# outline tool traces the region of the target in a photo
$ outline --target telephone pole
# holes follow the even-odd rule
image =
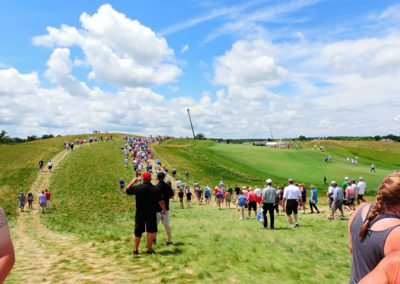
[[[196,139],[195,136],[194,130],[193,127],[191,118],[190,113],[190,111],[188,107],[187,110],[190,122],[193,135],[193,138]]]

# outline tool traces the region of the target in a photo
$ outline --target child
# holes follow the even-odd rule
[[[231,193],[228,189],[228,191],[226,191],[225,196],[226,208],[230,208],[231,198]]]
[[[221,205],[223,198],[223,192],[222,190],[218,190],[218,192],[216,194],[217,205],[219,210],[221,209]]]
[[[186,185],[186,196],[188,207],[191,208],[191,201],[192,193],[190,188],[189,185]]]

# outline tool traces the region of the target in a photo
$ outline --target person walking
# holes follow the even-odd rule
[[[250,219],[251,215],[251,210],[255,211],[254,212],[255,217],[257,217],[257,194],[253,191],[250,189],[248,193],[247,199],[248,207],[248,215],[247,219]]]
[[[184,193],[183,188],[179,187],[178,186],[179,191],[178,192],[178,196],[180,204],[180,208],[183,209],[184,207],[183,203]]]
[[[371,164],[371,170],[369,171],[373,172],[371,171],[376,172],[375,169],[375,165],[373,164]]]
[[[53,165],[52,161],[49,161],[47,165],[48,166],[48,170],[51,174],[53,166]]]
[[[34,198],[33,194],[31,193],[33,192],[29,192],[27,196],[28,203],[29,209],[33,209],[32,205]]]
[[[341,214],[341,219],[344,220],[345,220],[343,210],[343,192],[342,188],[338,187],[336,183],[334,183],[332,184],[333,188],[332,196],[333,200],[331,208],[332,212],[330,217],[327,219],[332,220],[334,220],[336,210],[339,209],[339,210]]]
[[[367,186],[364,180],[363,181],[363,177],[360,177],[357,185],[358,189],[357,200],[357,204],[360,205],[361,201],[364,202],[366,202],[363,197],[365,193],[366,189],[366,185]]]
[[[161,208],[161,212],[166,215],[166,208],[160,192],[151,182],[151,174],[146,172],[142,176],[143,183],[138,185],[134,186],[140,179],[136,176],[127,186],[124,191],[128,195],[136,195],[136,201],[135,228],[134,232],[135,236],[133,255],[139,255],[139,246],[143,232],[147,232],[147,254],[155,254],[152,248],[153,240],[157,231],[157,203]]]
[[[42,192],[39,196],[38,198],[40,207],[41,208],[41,212],[44,213],[46,208],[46,194],[45,196],[44,191],[42,191]]]
[[[186,185],[186,189],[185,187],[186,193],[186,198],[188,207],[191,208],[191,206],[192,192],[189,185]]]
[[[317,206],[318,200],[317,194],[317,190],[314,185],[310,185],[310,193],[309,202],[311,213],[312,214],[314,213],[313,208],[317,211],[318,215],[320,212]]]
[[[44,195],[45,193],[46,199],[46,209],[49,209],[50,207],[50,199],[51,195],[49,191],[46,189]]]
[[[244,218],[244,210],[246,206],[246,202],[247,198],[244,196],[242,192],[241,191],[237,199],[238,212],[240,217],[240,220],[243,220]]]
[[[295,186],[292,178],[291,177],[288,181],[289,185],[284,189],[283,200],[284,208],[286,209],[286,213],[288,217],[289,224],[290,224],[289,228],[294,228],[292,217],[291,215],[294,214],[295,224],[297,226],[299,226],[298,219],[298,211],[299,199],[301,199],[301,193],[299,187]]]
[[[125,183],[123,178],[121,177],[119,182],[121,194],[123,191],[123,190]]]
[[[43,167],[44,163],[42,159],[40,159],[39,162],[39,170],[42,171],[43,169]]]
[[[352,259],[350,284],[358,283],[365,276],[374,269],[383,258],[389,256],[392,252],[400,252],[400,172],[396,171],[386,176],[380,184],[374,205],[367,203],[362,203],[350,217],[348,227],[350,251],[352,254]]]
[[[159,225],[160,221],[161,221],[164,226],[167,236],[167,241],[166,245],[168,246],[173,244],[171,234],[171,230],[169,225],[170,223],[170,213],[169,200],[174,196],[171,186],[164,181],[165,177],[165,173],[160,171],[157,175],[157,180],[159,181],[156,187],[160,192],[162,198],[164,202],[166,213],[164,214],[162,213],[162,209],[158,204],[157,213],[157,226]],[[154,243],[156,241],[156,237],[157,233],[155,233]]]
[[[19,196],[18,197],[19,205],[21,213],[22,212],[24,212],[25,203],[26,201],[26,197],[23,192],[20,192]]]
[[[264,220],[264,225],[263,223],[265,229],[268,228],[267,211],[268,211],[270,219],[270,229],[274,229],[274,211],[276,195],[276,189],[272,187],[272,180],[267,178],[266,183],[267,183],[267,187],[263,190],[261,200],[263,211],[262,215]]]

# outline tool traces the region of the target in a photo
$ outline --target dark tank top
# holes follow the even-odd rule
[[[358,211],[352,222],[350,230],[352,242],[353,259],[351,269],[351,277],[349,283],[354,284],[358,283],[362,278],[375,268],[380,261],[384,258],[384,249],[386,238],[392,230],[400,225],[396,225],[380,231],[373,231],[369,229],[365,238],[363,239],[359,237],[359,233],[365,221],[370,213],[372,206],[369,207],[365,220],[362,220],[362,209]],[[372,224],[384,218],[395,218],[400,219],[398,216],[387,214],[381,214],[375,221],[371,223],[370,227],[371,229]]]

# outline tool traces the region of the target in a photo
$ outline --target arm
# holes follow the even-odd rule
[[[133,184],[138,183],[136,182],[140,179],[138,177],[134,177],[136,178],[132,178],[134,179],[128,184],[124,190],[124,193],[126,193],[127,188],[129,188],[133,186]]]
[[[4,226],[0,228],[0,283],[3,283],[11,270],[14,264],[15,260],[15,255],[13,245],[11,239],[8,225],[4,225]]]
[[[164,200],[161,200],[158,202],[160,207],[161,207],[163,215],[164,214],[166,214],[166,209]]]

